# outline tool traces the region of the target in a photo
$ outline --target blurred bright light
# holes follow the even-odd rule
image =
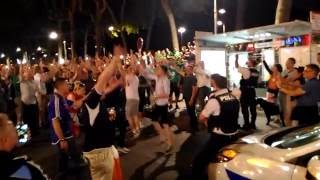
[[[113,26],[109,26],[108,30],[112,32],[113,30],[114,32],[114,27]]]
[[[48,54],[43,54],[43,58],[44,56],[46,59],[47,55]]]
[[[63,43],[66,44],[66,41],[64,39]]]
[[[219,26],[223,25],[223,22],[219,20],[218,22],[217,20],[217,25]]]
[[[21,48],[19,47],[17,47],[16,52],[21,52]]]
[[[54,40],[58,38],[58,34],[54,31],[52,31],[51,33],[50,31],[49,38]]]
[[[5,54],[3,53],[1,53],[0,57],[3,58],[5,57]]]
[[[185,32],[186,32],[186,28],[184,27],[179,27],[178,32],[182,34]]]
[[[58,53],[55,53],[55,56],[58,56]]]
[[[265,36],[270,37],[271,35],[271,33],[265,33]]]
[[[35,57],[32,57],[32,60],[35,60]]]
[[[218,12],[221,14],[225,14],[226,12],[226,10],[222,8],[221,10],[220,8]]]
[[[37,51],[41,51],[43,49],[39,46],[37,49]]]
[[[59,64],[64,64],[65,62],[66,61],[62,58],[59,59]]]

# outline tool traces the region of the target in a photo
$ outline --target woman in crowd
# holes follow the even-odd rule
[[[279,91],[279,89],[277,85],[277,81],[279,81],[281,77],[281,74],[283,69],[281,65],[279,64],[275,64],[271,69],[268,65],[264,60],[263,63],[266,69],[270,75],[270,77],[267,83],[267,90],[266,97],[265,99],[259,98],[257,102],[258,102],[263,109],[267,118],[267,125],[269,125],[271,118],[272,115],[278,115],[280,114],[278,105],[277,104],[277,99]],[[283,120],[282,118],[282,123],[284,126]]]

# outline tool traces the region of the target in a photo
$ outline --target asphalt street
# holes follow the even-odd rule
[[[159,137],[156,135],[150,120],[146,118],[143,120],[144,128],[140,137],[134,140],[129,141],[131,152],[121,156],[121,163],[125,180],[173,180],[175,179],[188,180],[190,176],[191,163],[194,156],[205,142],[208,137],[205,129],[195,134],[190,134],[188,130],[188,118],[184,111],[180,113],[180,117],[175,120],[176,128],[174,128],[175,132],[175,145],[174,150],[170,153],[166,154],[164,145],[160,143]],[[44,170],[53,180],[57,174],[57,164],[58,160],[57,153],[54,147],[50,145],[49,138],[49,134],[48,130],[43,130],[40,137],[34,139],[31,143],[17,149],[17,154],[21,155],[26,154],[34,161],[42,166]],[[271,126],[265,126],[266,121],[261,111],[258,115],[257,123],[258,131],[266,131],[278,127],[276,123]],[[240,123],[242,123],[242,118],[240,114]]]

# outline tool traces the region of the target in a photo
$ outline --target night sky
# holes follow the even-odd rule
[[[48,48],[53,46],[54,42],[48,42],[47,36],[49,31],[56,28],[56,22],[48,18],[51,10],[48,4],[49,0],[10,0],[10,1],[0,1],[0,52],[13,53],[15,49],[18,45],[26,49],[33,49],[40,45]],[[170,47],[170,33],[168,23],[160,5],[159,0],[127,0],[125,20],[140,27],[140,34],[128,38],[130,48],[134,48],[136,38],[140,36],[145,37],[148,30],[148,24],[152,15],[155,14],[150,49],[161,49],[166,47]],[[226,23],[226,31],[231,31],[241,28],[247,28],[273,24],[274,20],[277,0],[218,0],[219,8],[224,7],[228,12],[219,18]],[[206,31],[212,31],[213,27],[212,19],[213,0],[172,0],[172,4],[176,19],[177,26],[184,26],[188,29],[184,36],[184,42],[189,41],[193,39],[195,30]],[[293,0],[293,6],[291,16],[291,20],[299,19],[309,21],[309,10],[316,10],[320,11],[320,0]],[[80,43],[82,38],[83,30],[89,19],[80,13],[77,17],[77,37]],[[119,19],[120,13],[121,0],[109,0],[110,5]],[[237,11],[239,11],[239,6],[242,6],[243,12],[243,20],[237,23]],[[112,42],[107,37],[105,45],[111,47]],[[92,50],[94,40],[92,36],[90,45]],[[68,36],[68,31],[65,27],[66,37]],[[110,20],[107,16],[105,20]],[[78,48],[80,52],[82,48]]]

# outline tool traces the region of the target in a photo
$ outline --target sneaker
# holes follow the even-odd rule
[[[125,154],[127,154],[129,152],[127,151],[123,148],[119,148],[121,147],[117,148],[118,152]]]
[[[130,152],[131,150],[129,148],[123,147],[122,149],[127,152]]]
[[[167,145],[166,150],[166,151],[164,152],[169,153],[173,150],[173,145]]]
[[[137,132],[133,134],[133,138],[135,138],[135,139],[139,137],[140,136],[140,132]]]

